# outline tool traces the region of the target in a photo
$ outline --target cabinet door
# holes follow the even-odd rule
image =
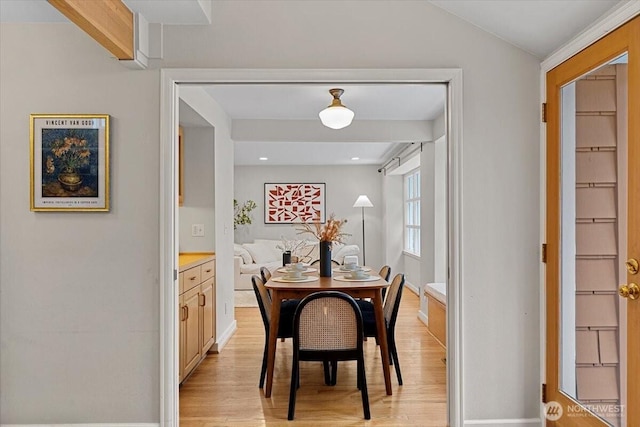
[[[185,317],[186,316],[184,331],[183,335],[185,344],[184,367],[183,376],[186,377],[189,373],[198,363],[201,355],[199,341],[199,287],[195,287],[183,295],[184,299],[184,306],[186,309]]]
[[[185,337],[186,315],[186,310],[184,307],[184,299],[181,294],[179,297],[178,311],[179,327],[179,382],[181,382],[184,377],[184,370],[185,348]]]
[[[200,289],[200,316],[202,321],[201,326],[201,342],[202,346],[201,351],[203,355],[213,344],[215,340],[215,303],[214,278],[212,277],[201,284]]]

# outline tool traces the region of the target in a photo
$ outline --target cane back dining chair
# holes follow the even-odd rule
[[[357,384],[361,392],[362,402],[365,419],[370,419],[370,412],[366,381],[363,347],[363,332],[362,315],[354,299],[345,293],[334,291],[324,291],[314,293],[302,299],[294,315],[293,344],[293,357],[288,416],[288,420],[293,420],[295,413],[296,397],[300,376],[300,361],[330,361],[335,367],[336,361],[357,360]]]
[[[390,278],[391,274],[391,267],[388,265],[384,265],[380,270],[378,274],[383,279],[388,282]],[[385,288],[383,289],[382,290],[382,295],[384,301],[384,297],[385,299],[387,289]]]

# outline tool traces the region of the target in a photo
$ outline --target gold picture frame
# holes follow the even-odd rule
[[[99,114],[31,114],[30,120],[30,211],[109,211],[109,115]]]

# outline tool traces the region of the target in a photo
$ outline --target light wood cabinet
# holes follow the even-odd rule
[[[200,284],[199,299],[200,297],[199,317],[201,321],[200,328],[199,340],[202,354],[204,355],[211,347],[215,340],[215,304],[214,281],[214,277]]]
[[[178,312],[177,317],[179,321],[178,331],[179,351],[179,383],[181,383],[184,377],[184,361],[185,357],[184,352],[184,346],[182,341],[182,337],[184,337],[186,324],[185,322],[186,318],[184,312],[185,314],[184,303],[184,296],[179,294]],[[180,273],[180,277],[182,277],[182,273]]]
[[[179,329],[179,382],[183,381],[203,359],[215,341],[215,260],[211,254],[206,255],[200,254],[180,254],[179,297],[178,318],[180,322]]]
[[[443,283],[429,283],[424,288],[424,295],[427,299],[428,329],[435,338],[446,348],[446,285]]]
[[[184,349],[184,373],[185,377],[199,362],[201,355],[201,348],[199,344],[199,297],[200,288],[196,287],[184,293],[183,295],[184,325],[184,335],[181,339]]]

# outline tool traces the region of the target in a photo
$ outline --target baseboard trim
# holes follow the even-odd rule
[[[0,427],[158,427],[161,425],[158,423],[70,423],[66,424],[0,424]]]
[[[542,426],[543,424],[541,418],[529,418],[527,419],[488,419],[466,420],[464,422],[464,426],[476,426],[480,425],[485,426],[518,427],[535,425]]]
[[[234,320],[226,331],[224,331],[218,340],[213,345],[210,351],[214,353],[219,353],[226,345],[231,338],[235,333],[237,329],[237,322],[234,318]]]
[[[419,288],[414,285],[408,282],[405,282],[405,287],[412,291],[412,292],[418,296],[419,296]]]
[[[420,311],[418,311],[418,319],[426,326],[428,326],[428,317],[424,312]]]

